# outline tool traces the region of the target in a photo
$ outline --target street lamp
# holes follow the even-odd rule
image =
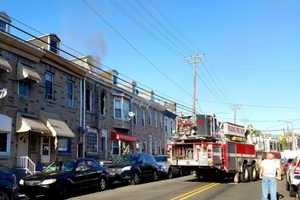
[[[130,120],[131,132],[132,137],[133,135],[133,120],[136,114],[134,112],[130,111],[128,114],[129,120]],[[136,147],[136,145],[132,145],[134,146],[135,149]],[[135,150],[134,151],[135,153]]]

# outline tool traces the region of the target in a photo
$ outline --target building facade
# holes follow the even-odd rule
[[[0,100],[0,165],[26,167],[32,171],[35,163],[48,163],[54,160],[68,159],[77,157],[77,143],[79,142],[80,108],[80,85],[82,80],[85,75],[85,71],[58,55],[56,48],[60,40],[56,35],[52,34],[43,36],[40,38],[27,41],[22,41],[14,37],[7,32],[0,32],[0,88],[7,88],[7,95]],[[40,46],[40,39],[49,42]]]

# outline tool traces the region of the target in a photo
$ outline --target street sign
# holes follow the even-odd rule
[[[2,88],[1,90],[0,88],[0,99],[2,99],[6,97],[7,93],[7,89],[6,88]]]

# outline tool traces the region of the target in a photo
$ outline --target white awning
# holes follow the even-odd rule
[[[0,69],[1,69],[7,72],[11,72],[12,70],[12,68],[8,61],[1,57],[0,58]]]
[[[74,132],[71,130],[65,122],[57,119],[49,118],[47,120],[47,126],[51,132],[53,136],[58,137],[67,137],[74,138],[75,136]]]
[[[18,66],[18,80],[27,79],[29,79],[38,83],[41,81],[41,78],[39,74],[31,68],[25,66],[21,63],[19,63]]]
[[[1,114],[0,115],[0,132],[11,132],[12,130],[12,118],[9,117],[5,115]]]
[[[43,135],[52,136],[50,131],[40,120],[32,118],[21,116],[17,118],[17,131],[15,131],[19,133],[28,132],[32,132],[39,133]]]

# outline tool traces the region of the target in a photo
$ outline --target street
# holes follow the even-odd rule
[[[156,200],[160,199],[165,200],[195,200],[199,199],[204,200],[248,200],[261,199],[260,195],[261,191],[260,186],[260,181],[254,182],[236,184],[230,183],[223,183],[201,182],[197,180],[193,175],[169,180],[164,180],[156,182],[145,183],[140,185],[131,185],[118,187],[102,192],[96,192],[88,194],[79,194],[69,199],[75,200],[79,200],[83,199],[88,200],[96,199],[107,200],[117,199],[128,200]],[[281,195],[281,199],[289,200],[291,199],[285,189],[284,180],[278,183],[278,191]]]

